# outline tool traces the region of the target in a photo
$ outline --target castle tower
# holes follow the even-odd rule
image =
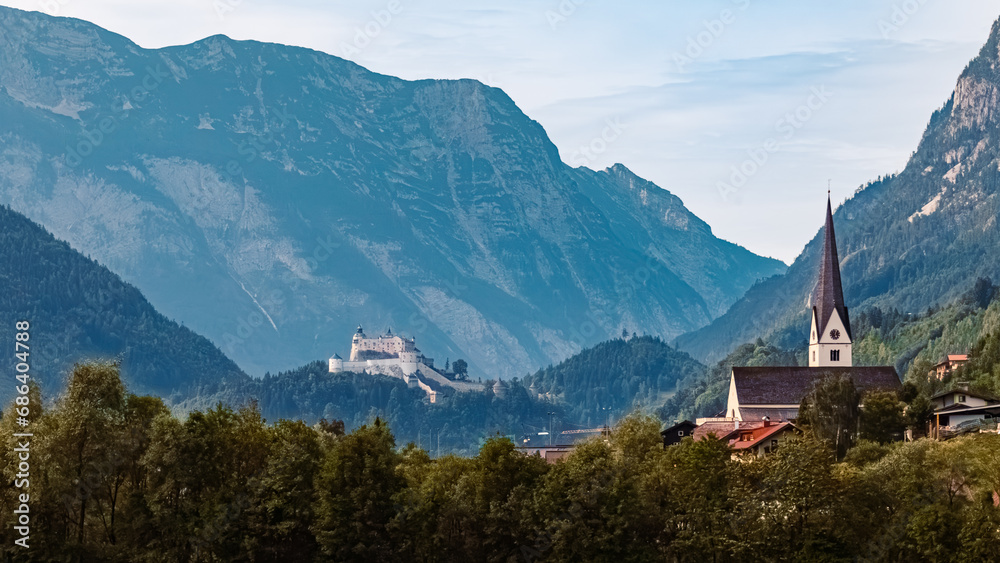
[[[828,196],[828,201],[823,251],[818,280],[811,299],[812,309],[812,316],[809,345],[809,367],[852,367],[852,337],[848,312],[844,303],[835,233],[832,215],[832,206]]]
[[[362,344],[366,337],[361,326],[359,325],[355,334],[352,339],[352,347],[349,361],[354,362],[359,361],[360,353],[362,349]]]

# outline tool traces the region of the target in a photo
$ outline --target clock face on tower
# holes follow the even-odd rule
[[[830,337],[835,340],[839,339],[841,334],[839,330],[835,329],[832,329],[830,333]]]

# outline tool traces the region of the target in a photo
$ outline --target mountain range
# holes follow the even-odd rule
[[[930,307],[949,303],[973,286],[978,278],[1000,280],[1000,232],[997,225],[1000,200],[1000,20],[977,57],[962,72],[952,96],[931,118],[919,145],[902,171],[870,182],[839,206],[834,216],[845,298],[849,307],[860,311],[868,307],[893,308],[916,316]],[[809,298],[815,283],[822,242],[821,233],[817,233],[785,273],[757,283],[723,315],[707,326],[678,338],[675,343],[702,361],[717,361],[738,345],[762,337],[784,348],[803,349],[807,343]],[[822,207],[817,205],[817,225],[821,224]]]
[[[87,22],[0,7],[0,199],[140,289],[158,310],[209,338],[250,375],[282,370],[348,351],[350,335],[360,323],[372,334],[389,328],[415,338],[426,354],[467,360],[474,374],[492,377],[521,376],[626,330],[672,338],[706,325],[729,308],[755,281],[784,272],[785,265],[719,239],[673,195],[617,165],[601,172],[565,165],[540,124],[527,117],[503,91],[472,81],[406,81],[372,72],[343,59],[302,48],[213,37],[189,45],[149,50]]]
[[[95,261],[80,254],[24,216],[0,204],[0,288],[0,326],[13,343],[15,331],[28,334],[26,355],[15,359],[13,345],[4,360],[13,368],[18,361],[28,364],[29,381],[39,385],[44,403],[40,408],[50,408],[63,393],[74,364],[115,361],[130,393],[159,396],[178,414],[210,409],[220,403],[236,407],[255,403],[268,420],[294,419],[313,424],[322,419],[342,422],[349,431],[380,416],[393,425],[400,440],[427,444],[433,435],[434,445],[446,451],[474,452],[479,441],[491,434],[520,435],[528,427],[541,429],[548,421],[547,412],[558,411],[561,420],[577,421],[562,414],[564,408],[539,399],[515,380],[509,383],[502,397],[496,397],[490,384],[481,391],[459,394],[437,404],[428,403],[425,392],[393,377],[354,373],[328,374],[327,361],[314,361],[278,374],[255,379],[247,375],[207,339],[158,313],[137,289]],[[11,412],[16,385],[0,386],[0,409]],[[28,322],[28,330],[14,330],[21,322]]]

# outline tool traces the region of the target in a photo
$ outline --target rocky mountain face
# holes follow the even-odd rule
[[[934,305],[946,304],[973,286],[978,276],[1000,281],[1000,233],[997,226],[1000,200],[1000,22],[995,23],[987,44],[962,73],[952,97],[932,116],[920,144],[902,173],[867,184],[836,210],[835,219],[846,304],[859,314],[865,307],[897,308],[902,312],[919,313]],[[702,360],[717,360],[740,343],[768,336],[786,346],[804,347],[808,331],[809,293],[815,285],[822,240],[819,232],[785,274],[755,285],[728,312],[708,326],[677,339],[680,346]],[[822,224],[822,206],[818,200],[816,211],[817,226]]]
[[[373,73],[345,60],[301,48],[212,37],[188,46],[147,50],[91,24],[0,7],[0,199],[139,287],[158,310],[205,335],[252,375],[287,368],[349,350],[349,339],[358,323],[374,334],[387,328],[415,338],[426,355],[468,359],[474,376],[519,376],[627,330],[673,337],[705,325],[726,310],[755,281],[784,271],[784,265],[719,239],[674,196],[619,166],[603,171],[567,167],[539,124],[526,117],[503,92],[474,81],[405,81]]]

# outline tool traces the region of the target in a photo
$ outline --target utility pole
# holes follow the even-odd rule
[[[553,445],[552,444],[553,424],[553,417],[555,413],[550,411],[549,413],[548,411],[549,419],[549,446]]]

